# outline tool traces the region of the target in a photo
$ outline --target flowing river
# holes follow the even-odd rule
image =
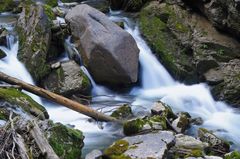
[[[197,84],[188,86],[175,81],[168,72],[161,64],[154,55],[149,47],[141,36],[136,22],[130,18],[127,18],[122,12],[111,12],[108,17],[113,21],[124,22],[125,30],[131,34],[135,39],[140,50],[140,55],[139,59],[140,65],[140,85],[133,88],[127,93],[120,93],[111,90],[103,86],[96,84],[84,66],[80,66],[88,76],[91,81],[93,86],[92,93],[93,97],[91,103],[91,107],[100,111],[109,113],[112,109],[125,103],[131,104],[135,115],[141,116],[150,110],[154,101],[160,100],[170,105],[175,112],[185,111],[191,114],[192,117],[201,117],[204,122],[201,126],[213,130],[216,134],[225,138],[231,141],[239,148],[240,142],[239,138],[240,134],[240,115],[238,111],[222,102],[214,101],[207,85],[205,84]],[[101,123],[91,120],[87,117],[78,113],[30,94],[36,101],[45,106],[52,120],[56,122],[60,122],[67,124],[83,131],[85,137],[84,142],[85,144],[83,152],[85,154],[94,149],[102,149],[109,145],[115,140],[123,136],[120,126],[109,123]],[[24,65],[17,59],[18,47],[18,43],[17,38],[13,35],[8,35],[8,47],[0,46],[0,47],[7,55],[6,57],[0,60],[0,70],[5,73],[25,81],[34,85],[34,82]],[[194,135],[197,126],[192,126],[190,133]],[[67,40],[65,41],[68,46],[73,45]],[[64,56],[61,60],[68,60],[68,58]],[[9,31],[13,29],[8,26]],[[1,23],[1,15],[0,16],[0,25]]]

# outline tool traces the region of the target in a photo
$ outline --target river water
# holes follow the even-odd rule
[[[135,115],[141,116],[150,110],[154,101],[160,100],[170,105],[175,112],[185,111],[189,113],[194,117],[201,117],[204,122],[201,126],[212,130],[217,134],[233,142],[238,148],[240,144],[239,135],[240,137],[240,115],[236,109],[230,107],[222,102],[214,101],[207,85],[202,83],[188,86],[174,80],[165,68],[156,58],[147,44],[141,36],[139,30],[137,23],[132,19],[125,16],[124,13],[118,12],[111,12],[108,17],[113,21],[124,22],[125,30],[133,36],[140,50],[139,60],[140,66],[140,85],[133,87],[128,93],[119,93],[108,88],[97,84],[95,82],[85,67],[81,66],[82,70],[87,74],[93,85],[92,93],[93,97],[91,103],[91,107],[103,112],[110,113],[112,109],[125,103],[131,104]],[[56,122],[61,122],[82,130],[85,136],[84,154],[94,149],[102,149],[109,145],[115,140],[123,136],[121,128],[117,125],[109,123],[102,123],[91,120],[87,117],[71,110],[40,98],[34,95],[30,94],[35,100],[46,107],[51,119]],[[0,60],[0,70],[5,73],[25,81],[34,85],[34,82],[24,65],[17,59],[18,47],[18,39],[13,35],[8,35],[8,47],[0,46],[0,49],[4,51],[8,56]],[[192,127],[193,132],[197,129],[197,125]],[[65,56],[59,60],[67,60],[69,59]],[[67,39],[67,45],[72,45]],[[12,28],[7,27],[11,32]],[[0,17],[0,25],[1,23],[1,15]]]

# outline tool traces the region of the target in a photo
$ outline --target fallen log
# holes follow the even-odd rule
[[[13,85],[17,85],[21,87],[23,89],[27,91],[42,97],[47,99],[64,106],[68,108],[83,114],[90,117],[94,118],[94,119],[99,121],[114,122],[121,122],[115,118],[108,116],[93,109],[89,107],[79,103],[71,100],[67,98],[57,94],[44,89],[27,83],[16,78],[9,76],[6,74],[2,72],[0,72],[0,80]]]

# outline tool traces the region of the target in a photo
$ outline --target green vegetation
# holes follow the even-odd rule
[[[58,4],[58,0],[46,0],[46,2],[45,3],[51,7],[56,7]]]
[[[63,159],[73,159],[80,158],[81,156],[81,150],[84,144],[83,143],[84,136],[83,136],[81,131],[75,129],[69,128],[59,123],[55,123],[57,124],[52,124],[52,128],[50,130],[50,134],[46,134],[49,135],[48,140],[53,149],[58,156]]]
[[[3,100],[8,102],[14,105],[16,105],[20,107],[26,112],[42,119],[48,118],[48,113],[47,113],[45,108],[44,107],[40,105],[36,102],[29,96],[16,89],[10,88],[0,88],[0,99],[4,99]]]
[[[129,143],[127,141],[123,140],[119,140],[117,141],[112,145],[104,151],[104,156],[106,156],[111,159],[131,159],[130,157],[123,154],[123,153],[129,149]]]
[[[116,118],[117,119],[123,119],[131,117],[133,115],[132,112],[131,107],[129,105],[125,104],[124,105],[120,107],[111,114],[111,116]]]
[[[14,0],[1,0],[0,3],[0,12],[4,12],[11,11],[14,9],[15,6],[16,8]]]
[[[236,151],[234,151],[230,153],[225,156],[224,159],[240,159],[240,152]]]

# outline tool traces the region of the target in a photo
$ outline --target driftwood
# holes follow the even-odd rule
[[[59,158],[55,153],[51,146],[49,144],[45,137],[44,138],[43,134],[40,129],[38,125],[33,121],[32,123],[31,123],[33,127],[31,128],[30,132],[31,136],[35,139],[34,140],[37,144],[41,152],[46,158],[47,159],[59,159]]]
[[[119,122],[116,118],[111,117],[97,111],[89,107],[79,103],[71,100],[62,96],[49,91],[39,87],[32,85],[13,77],[7,75],[2,72],[0,72],[0,80],[13,85],[17,85],[21,87],[23,89],[37,95],[50,100],[66,107],[73,110],[100,121]]]

